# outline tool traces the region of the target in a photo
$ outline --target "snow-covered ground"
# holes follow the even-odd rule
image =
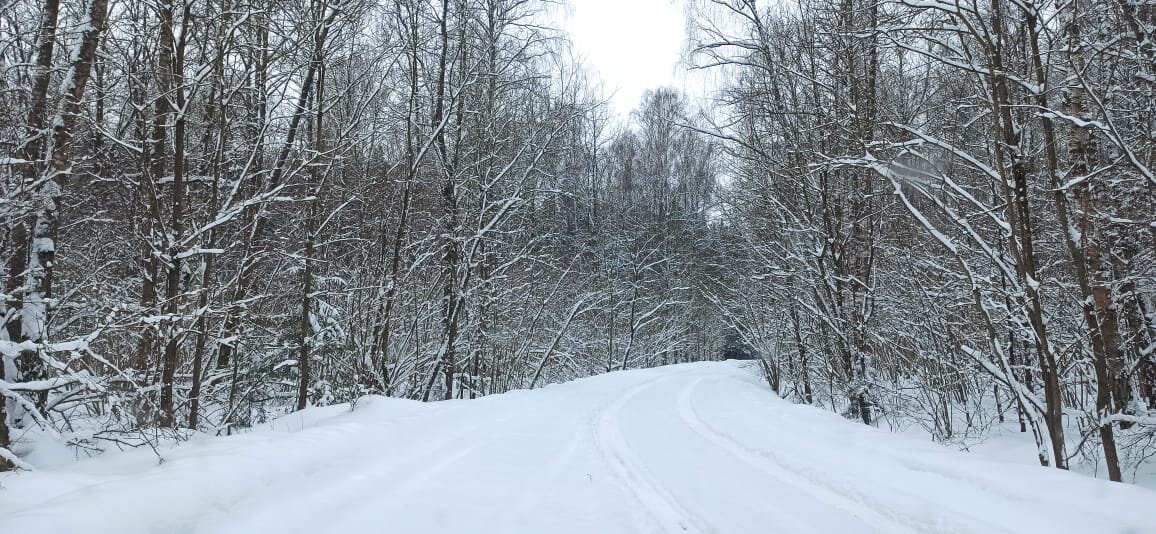
[[[474,400],[424,403],[370,397],[356,405],[313,409],[281,419],[269,428],[238,436],[197,440],[163,452],[163,463],[149,450],[117,453],[53,469],[0,476],[0,534],[182,532],[277,533],[597,533],[636,532],[803,533],[915,532],[1114,533],[1156,532],[1156,492],[1069,473],[954,451],[930,442],[849,422],[827,412],[782,401],[760,382],[756,370],[728,361],[607,374],[570,383]]]

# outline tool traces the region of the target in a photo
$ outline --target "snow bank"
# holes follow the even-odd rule
[[[156,456],[150,450],[115,453],[53,469],[0,476],[0,529],[1,533],[290,532],[442,532],[612,533],[657,532],[765,533],[770,532],[1032,532],[1063,533],[1156,532],[1156,491],[955,451],[926,441],[848,422],[830,413],[781,401],[759,382],[756,371],[731,362],[694,364],[603,375],[566,384],[474,400],[426,404],[375,397],[350,405],[314,409],[284,417],[248,434],[195,440]]]

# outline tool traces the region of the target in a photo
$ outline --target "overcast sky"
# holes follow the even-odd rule
[[[646,89],[667,85],[683,88],[684,73],[678,67],[679,58],[685,35],[686,25],[682,0],[569,0],[570,6],[562,16],[564,28],[568,31],[580,56],[584,57],[587,68],[598,73],[605,84],[614,111],[624,118],[635,106]]]

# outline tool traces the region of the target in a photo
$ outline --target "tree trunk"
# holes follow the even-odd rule
[[[169,226],[166,238],[168,242],[165,248],[166,285],[164,311],[169,329],[163,355],[160,405],[162,426],[170,427],[176,424],[174,401],[174,389],[175,373],[179,363],[179,347],[184,335],[178,318],[181,289],[181,242],[184,236],[185,180],[186,107],[183,68],[188,28],[182,30],[180,42],[175,42],[173,31],[173,0],[169,0],[161,10],[161,78],[164,82],[161,101],[167,101],[170,93],[175,101],[173,168],[173,181],[170,203]],[[186,3],[181,24],[189,25],[189,7]],[[164,104],[166,110],[173,111],[171,105]]]
[[[1126,405],[1128,392],[1125,380],[1121,380],[1122,362],[1118,318],[1111,302],[1109,285],[1102,277],[1104,270],[1100,260],[1102,239],[1095,225],[1089,174],[1096,154],[1091,133],[1088,128],[1070,124],[1067,140],[1070,163],[1066,175],[1068,181],[1079,180],[1072,188],[1072,194],[1080,207],[1079,220],[1074,227],[1069,213],[1067,196],[1063,188],[1056,146],[1058,142],[1052,118],[1041,117],[1046,149],[1045,153],[1054,193],[1057,216],[1072,261],[1083,301],[1081,306],[1089,333],[1097,384],[1096,407],[1096,422],[1101,439],[1110,480],[1121,481],[1122,477],[1112,424],[1103,422],[1113,409],[1112,400],[1117,384],[1125,382],[1124,392],[1115,394]],[[1072,1],[1071,15],[1065,27],[1070,66],[1077,71],[1084,69],[1079,22],[1079,1]],[[1040,54],[1036,15],[1028,12],[1027,19],[1030,33],[1036,81],[1042,88],[1047,81]],[[1085,119],[1083,88],[1077,83],[1069,87],[1064,105],[1066,115]],[[1041,91],[1035,96],[1041,109],[1049,109],[1046,93]]]
[[[313,198],[309,201],[305,218],[304,265],[302,276],[301,312],[298,338],[299,352],[298,362],[299,370],[299,379],[296,410],[304,410],[308,404],[309,388],[312,380],[311,351],[314,340],[312,313],[313,303],[316,237],[320,204],[320,180],[318,176],[318,162],[314,161],[309,167],[306,189]],[[320,157],[325,151],[323,128],[324,88],[325,66],[323,62],[325,33],[320,31],[315,36],[312,60],[312,67],[316,72],[313,101],[315,111],[311,125],[314,157]],[[315,10],[319,23],[323,15],[319,2]]]
[[[85,29],[62,86],[62,100],[52,124],[52,137],[46,156],[48,166],[33,197],[37,206],[30,243],[26,280],[26,294],[21,315],[23,338],[38,345],[37,350],[23,351],[16,361],[21,380],[32,380],[48,378],[43,345],[47,334],[48,306],[53,294],[53,278],[57,236],[59,221],[58,204],[63,191],[60,183],[72,172],[71,163],[72,128],[80,112],[85,88],[90,77],[100,35],[105,25],[108,0],[91,0],[88,12],[90,23]],[[36,394],[35,405],[43,414],[47,401],[47,389]]]

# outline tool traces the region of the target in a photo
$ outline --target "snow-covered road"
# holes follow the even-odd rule
[[[149,450],[114,454],[52,470],[0,476],[0,534],[181,532],[278,533],[543,533],[835,533],[888,532],[1064,533],[1156,532],[1156,492],[1029,465],[1002,463],[843,420],[830,413],[785,402],[771,393],[753,369],[727,362],[693,364],[603,375],[566,384],[479,399],[426,404],[382,398],[365,399],[351,412],[347,406],[314,409],[279,420],[271,429],[232,437],[197,440],[165,452],[161,465]]]

